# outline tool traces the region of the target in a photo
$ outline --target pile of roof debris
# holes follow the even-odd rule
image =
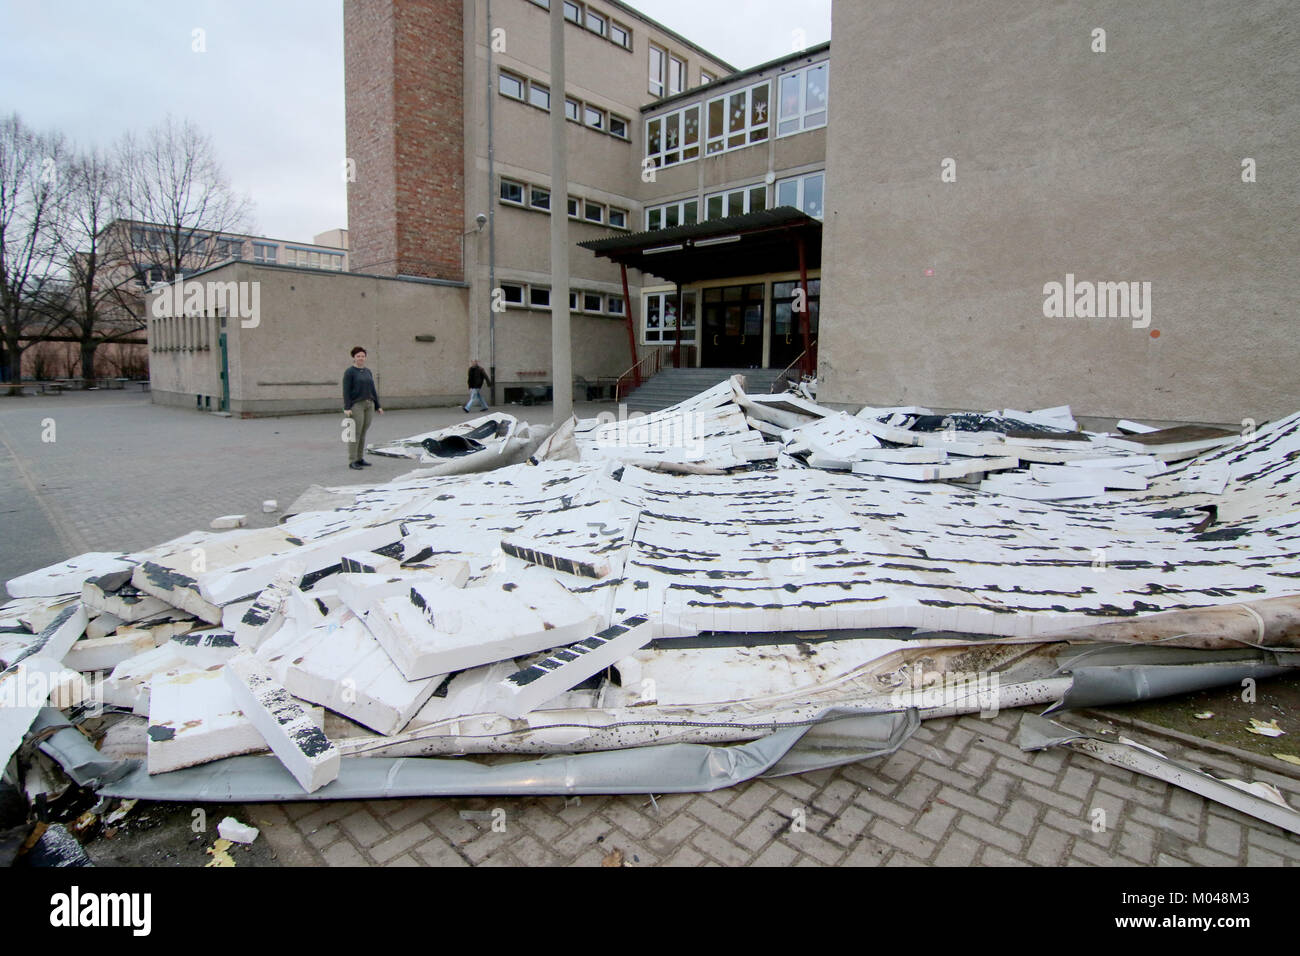
[[[278,527],[194,533],[134,554],[88,554],[8,582],[13,601],[0,610],[0,763],[23,743],[101,797],[251,802],[310,798],[700,791],[892,753],[926,718],[1034,705],[1070,708],[1130,701],[1293,672],[1300,646],[1300,414],[1245,435],[1198,427],[1096,434],[1079,431],[1067,408],[939,416],[921,408],[867,408],[852,416],[796,395],[747,395],[739,377],[648,417],[582,420],[541,435],[502,413],[374,449],[423,466],[384,484],[312,490]],[[99,703],[116,716],[109,748],[76,729]],[[1279,824],[1300,832],[1300,813],[1238,788],[1243,800],[1268,801]],[[1026,746],[1080,742],[1038,727]]]

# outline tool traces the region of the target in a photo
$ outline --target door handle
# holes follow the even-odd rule
[[[785,337],[785,344],[789,345],[792,344],[791,341],[791,337],[788,333]]]
[[[743,333],[740,338],[740,344],[744,346],[746,339],[746,337]]]
[[[718,335],[714,333],[713,338],[713,345],[716,346],[718,345]]]

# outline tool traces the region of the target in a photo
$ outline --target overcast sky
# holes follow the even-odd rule
[[[255,232],[281,239],[309,240],[314,234],[346,224],[346,198],[340,170],[345,155],[342,0],[0,0],[0,114],[16,111],[32,127],[60,130],[81,146],[108,146],[126,129],[141,132],[170,114],[190,118],[214,138],[219,156],[235,188],[253,198]],[[830,39],[830,0],[633,0],[634,7],[742,69],[791,52],[796,30],[810,46]],[[195,30],[201,30],[205,52],[195,52]]]

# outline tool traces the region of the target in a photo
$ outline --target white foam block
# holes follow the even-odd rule
[[[6,589],[12,598],[45,597],[79,593],[87,579],[123,570],[130,570],[133,565],[131,561],[124,560],[125,552],[88,552],[65,561],[13,578],[7,582]]]
[[[226,515],[213,519],[210,526],[214,529],[223,530],[238,528],[243,527],[246,523],[247,519],[247,515]]]
[[[250,655],[240,655],[228,662],[222,672],[240,707],[260,732],[279,760],[307,792],[313,792],[337,778],[340,766],[340,753],[326,735],[312,720],[306,709],[272,678],[265,664]]]
[[[75,642],[64,658],[65,665],[74,670],[85,672],[113,669],[124,661],[156,647],[155,641],[150,633],[136,630],[127,630],[122,633],[100,638],[86,638]]]
[[[150,694],[148,738],[148,772],[156,774],[231,756],[264,750],[267,745],[261,733],[245,715],[222,671],[215,669],[174,671],[153,676]]]
[[[400,564],[396,558],[367,551],[361,551],[344,555],[341,560],[342,573],[363,573],[380,574],[395,573],[400,570]]]
[[[236,642],[245,648],[254,649],[276,633],[284,621],[286,604],[292,595],[299,592],[298,585],[303,575],[303,565],[294,563],[286,564],[275,576],[270,586],[263,590],[235,624],[233,631]]]
[[[506,678],[499,684],[493,702],[500,713],[514,720],[566,691],[648,643],[653,637],[654,626],[646,616],[631,616],[583,640],[561,649]]]
[[[17,663],[25,658],[38,656],[61,662],[72,646],[84,634],[88,621],[88,615],[84,606],[79,600],[62,609],[13,660],[11,664]]]
[[[978,473],[1015,468],[1019,466],[1019,460],[1011,457],[994,457],[955,461],[935,465],[912,464],[897,464],[888,462],[872,461],[855,462],[853,469],[854,474],[863,474],[917,481],[948,480]]]
[[[555,580],[534,578],[529,581],[468,589],[413,587],[405,594],[382,599],[362,616],[364,622],[408,679],[416,680],[528,654],[576,641],[591,633],[599,621],[595,613]]]
[[[61,687],[72,686],[69,682],[81,676],[64,668],[58,660],[49,657],[31,656],[0,674],[0,768],[4,768],[14,752],[19,746],[35,718],[50,696]],[[61,705],[71,705],[74,700],[60,700]]]

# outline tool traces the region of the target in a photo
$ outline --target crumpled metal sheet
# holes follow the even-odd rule
[[[757,777],[800,773],[891,754],[907,741],[920,724],[916,710],[870,715],[828,713],[814,723],[784,728],[753,742],[729,746],[675,744],[552,757],[490,765],[465,759],[423,758],[351,758],[343,760],[338,779],[308,795],[274,756],[245,756],[152,776],[142,766],[98,788],[99,795],[108,797],[215,802],[258,802],[401,797],[571,795],[635,793],[655,794],[701,792],[723,789]]]
[[[1065,727],[1039,715],[1027,714],[1022,719],[1018,741],[1021,749],[1029,751],[1061,745],[1094,757],[1112,765],[1161,780],[1255,817],[1292,833],[1300,834],[1300,813],[1275,792],[1271,797],[1261,796],[1260,784],[1249,784],[1243,781],[1221,779],[1170,758],[1159,752],[1122,736],[1115,740],[1107,740]]]
[[[30,734],[46,736],[38,746],[41,751],[57,762],[70,779],[80,787],[94,788],[119,779],[141,766],[140,761],[105,759],[87,737],[66,720],[58,708],[46,707],[39,712],[30,729]]]
[[[1259,680],[1295,672],[1295,667],[1258,660],[1141,666],[1135,665],[1106,665],[1065,668],[1072,677],[1072,684],[1059,703],[1047,712],[1128,703],[1198,691],[1212,687],[1238,683],[1245,678]]]

